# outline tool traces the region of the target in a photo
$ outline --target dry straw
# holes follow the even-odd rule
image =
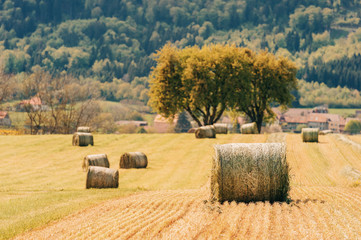
[[[318,142],[319,128],[302,128],[302,132],[301,133],[303,142]]]
[[[284,143],[231,143],[233,144],[216,145],[215,150],[216,154],[213,160],[213,164],[211,174],[211,199],[222,202],[227,201],[247,202],[256,201],[283,201],[287,200],[290,187],[289,184],[289,167],[286,158],[286,148]]]
[[[208,126],[203,126],[196,129],[195,134],[196,138],[216,138],[216,131],[213,125],[206,125]]]
[[[96,154],[92,155],[88,155],[85,157],[84,158],[82,166],[83,170],[83,171],[87,171],[90,165],[91,166],[97,166],[109,168],[109,162],[106,154]]]
[[[81,126],[77,128],[77,132],[90,133],[90,127]]]
[[[147,156],[144,153],[140,152],[126,152],[128,153],[124,153],[120,158],[120,162],[119,167],[122,168],[146,168],[148,164]]]
[[[83,146],[94,145],[93,135],[90,133],[81,133],[77,132],[73,134],[72,145],[75,146]]]
[[[217,123],[212,125],[214,126],[215,129],[216,133],[217,134],[226,134],[228,133],[228,129],[227,124]]]
[[[89,188],[117,188],[119,183],[119,174],[118,170],[116,170],[108,168],[95,166],[90,166],[87,173],[86,186],[87,190]]]
[[[258,131],[257,124],[255,122],[251,122],[253,123],[243,124],[241,127],[241,133],[244,134],[256,134],[260,133]]]

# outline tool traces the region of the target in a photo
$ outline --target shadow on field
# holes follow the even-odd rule
[[[296,207],[299,208],[303,205],[310,203],[317,204],[325,204],[326,202],[325,200],[313,199],[307,198],[305,199],[294,199],[296,200],[289,199],[286,201],[277,201],[271,202],[267,201],[243,202],[239,202],[233,201],[231,202],[225,201],[221,203],[217,201],[203,200],[204,205],[205,209],[206,209],[213,212],[214,211],[220,213],[221,213],[227,208],[231,206],[236,206],[256,204],[257,205],[269,203],[271,206],[275,205],[279,205],[286,204],[292,207]]]

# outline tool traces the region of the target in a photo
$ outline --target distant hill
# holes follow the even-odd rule
[[[337,76],[332,80],[321,75],[317,70],[328,73],[331,67],[342,73],[348,72],[351,77],[356,76],[349,66],[358,63],[360,57],[353,57],[361,53],[361,22],[360,2],[355,0],[231,0],[227,1],[215,0],[106,0],[0,0],[0,61],[8,73],[31,72],[32,68],[37,65],[45,70],[55,73],[65,71],[76,76],[90,78],[102,82],[112,82],[116,79],[122,79],[122,82],[131,82],[137,77],[147,77],[153,65],[152,54],[169,41],[180,47],[195,45],[202,45],[216,42],[233,43],[239,46],[245,46],[255,50],[267,49],[275,54],[287,56],[296,62],[300,69],[299,77],[311,81],[324,82],[331,86],[337,86],[340,81]],[[361,90],[361,79],[355,77],[350,80],[342,81],[342,86]],[[146,85],[142,79],[141,84]]]

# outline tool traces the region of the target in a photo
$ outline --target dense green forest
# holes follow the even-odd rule
[[[344,57],[342,59],[334,60],[326,63],[322,61],[311,68],[302,69],[299,73],[301,77],[308,81],[313,81],[322,82],[326,84],[331,87],[337,87],[337,86],[353,88],[354,89],[361,89],[361,54],[356,54],[350,58]]]
[[[25,72],[29,74],[40,68],[55,75],[67,73],[78,79],[86,79],[98,82],[102,97],[114,101],[125,99],[135,99],[147,103],[148,75],[155,63],[151,55],[169,41],[180,47],[218,43],[233,43],[239,46],[244,46],[256,51],[267,49],[278,56],[285,56],[296,62],[300,71],[298,76],[310,82],[324,82],[330,87],[343,86],[361,91],[361,79],[358,72],[361,49],[361,2],[354,0],[232,0],[227,1],[215,0],[87,0],[0,0],[0,62],[5,73],[19,74]],[[295,104],[313,105],[306,101],[300,101]],[[298,99],[305,99],[299,96],[303,93],[301,89],[296,95]]]

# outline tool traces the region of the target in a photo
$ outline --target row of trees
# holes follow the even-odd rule
[[[304,107],[312,107],[320,105],[325,104],[332,108],[357,108],[361,107],[361,98],[360,91],[354,89],[354,90],[344,87],[340,87],[340,86],[333,88],[328,87],[325,83],[311,82],[307,82],[303,80],[300,80],[298,86],[298,91],[293,93],[296,97],[296,101],[292,104],[297,107],[301,106]]]
[[[36,71],[36,72],[27,77],[23,82],[24,96],[35,96],[43,106],[34,105],[30,102],[24,104],[24,108],[29,119],[30,124],[31,134],[37,134],[40,130],[44,133],[51,133],[49,134],[59,133],[68,134],[73,132],[79,125],[89,125],[92,120],[94,119],[96,111],[94,103],[98,96],[97,90],[92,88],[90,84],[85,84],[75,83],[74,79],[67,75],[52,77],[49,73],[41,71]]]
[[[279,104],[285,106],[291,103],[293,98],[291,91],[297,88],[296,69],[295,64],[284,58],[277,59],[274,55],[267,52],[255,53],[248,49],[227,45],[212,45],[201,47],[189,47],[182,50],[167,43],[156,55],[157,64],[150,76],[150,105],[157,111],[167,117],[186,110],[199,126],[212,124],[218,121],[226,109],[233,109],[246,114],[255,123],[260,131],[263,120],[273,116],[270,104]]]
[[[27,124],[30,128],[30,134],[47,133],[53,134],[58,133],[66,134],[74,132],[77,127],[81,125],[87,125],[92,124],[99,111],[99,107],[96,103],[100,92],[94,84],[87,82],[80,82],[71,76],[66,74],[54,76],[47,72],[42,71],[39,69],[32,74],[19,76],[17,77],[0,72],[0,104],[12,99],[20,98],[30,100],[24,100],[17,104],[17,108],[26,112],[27,118]]]

